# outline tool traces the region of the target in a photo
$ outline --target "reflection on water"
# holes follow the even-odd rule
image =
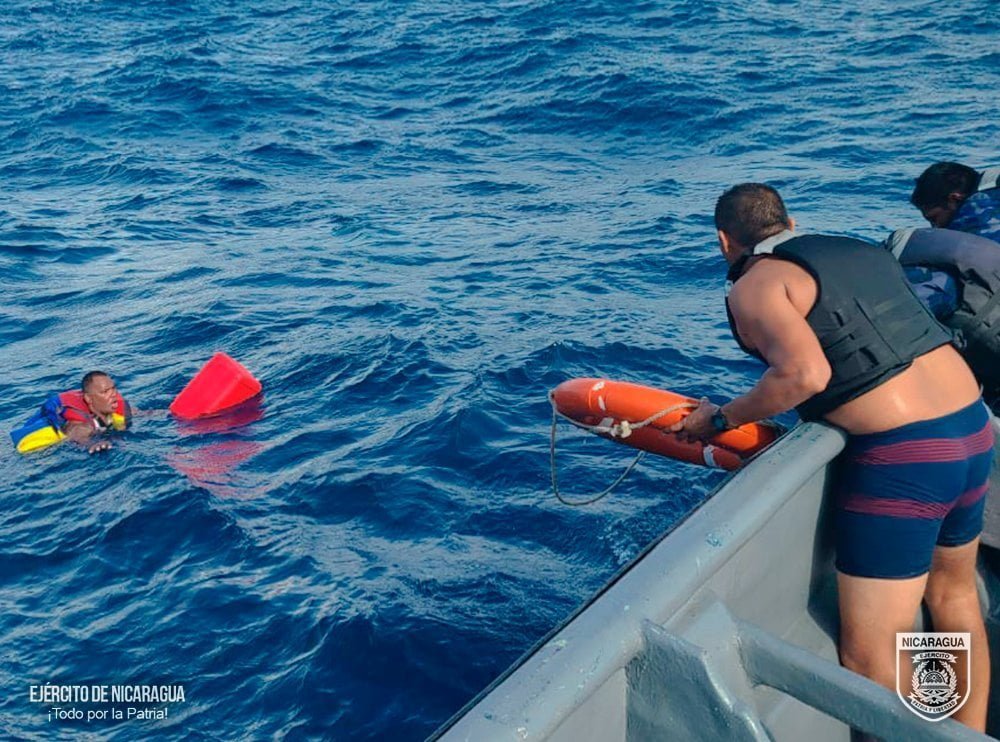
[[[259,394],[252,398],[219,414],[195,419],[177,419],[178,430],[183,436],[218,434],[230,433],[250,425],[262,419],[265,411],[263,394]]]
[[[258,396],[221,414],[193,420],[177,420],[180,435],[187,438],[211,437],[211,442],[203,445],[198,441],[193,445],[176,445],[167,456],[167,461],[171,467],[188,478],[192,484],[206,489],[218,497],[246,499],[263,495],[267,490],[266,483],[258,482],[254,476],[240,470],[240,466],[262,451],[264,447],[263,443],[244,437],[252,433],[252,425],[264,417],[263,394]],[[240,437],[217,440],[220,436],[233,435]]]

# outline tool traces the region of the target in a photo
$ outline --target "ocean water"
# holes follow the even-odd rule
[[[875,240],[920,218],[906,200],[914,177],[935,159],[997,164],[998,6],[979,2],[715,2],[400,1],[389,2],[11,0],[0,13],[0,374],[0,421],[11,430],[51,392],[74,387],[87,369],[106,369],[140,413],[108,454],[91,457],[68,444],[28,457],[0,449],[0,735],[6,738],[423,739],[712,491],[720,474],[649,456],[612,495],[587,508],[567,508],[553,498],[549,480],[549,389],[570,376],[608,376],[725,400],[749,386],[761,371],[728,337],[711,213],[717,194],[737,181],[764,180],[780,188],[801,231],[829,231]],[[265,384],[259,407],[204,425],[181,424],[165,412],[170,400],[216,349],[243,361]],[[31,686],[179,684],[186,694],[162,719],[61,719],[51,708],[94,710],[100,704],[32,702]],[[631,451],[562,426],[559,447],[560,483],[570,497],[602,490],[631,459]]]

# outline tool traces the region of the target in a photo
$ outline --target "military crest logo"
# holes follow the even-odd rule
[[[970,690],[971,670],[970,633],[925,632],[921,633],[896,633],[896,686],[897,694],[907,708],[928,721],[940,721],[949,717],[961,708],[968,698]]]

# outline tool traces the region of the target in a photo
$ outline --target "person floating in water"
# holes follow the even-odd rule
[[[63,414],[65,421],[63,430],[67,438],[75,442],[86,444],[96,435],[111,430],[124,430],[129,423],[131,416],[131,408],[118,391],[114,380],[104,371],[91,371],[84,376],[81,385],[81,399],[86,409],[67,405]],[[92,453],[109,449],[111,445],[109,441],[103,440],[90,446],[88,450]]]
[[[130,406],[118,391],[114,381],[109,374],[97,370],[86,373],[79,389],[51,395],[37,412],[23,425],[12,432],[11,436],[18,451],[24,453],[42,448],[66,439],[84,445],[91,454],[111,449],[111,442],[105,439],[94,441],[95,437],[112,430],[120,431],[126,429],[131,421],[132,411]]]

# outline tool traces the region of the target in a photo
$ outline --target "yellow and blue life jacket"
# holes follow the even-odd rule
[[[42,405],[25,423],[10,433],[13,443],[19,453],[25,453],[47,447],[63,440],[66,436],[64,430],[68,422],[90,422],[97,431],[106,429],[90,411],[84,399],[82,391],[74,390],[55,394],[51,394]],[[125,399],[119,394],[115,409],[112,414],[110,428],[116,430],[125,430],[131,418],[131,408]]]

